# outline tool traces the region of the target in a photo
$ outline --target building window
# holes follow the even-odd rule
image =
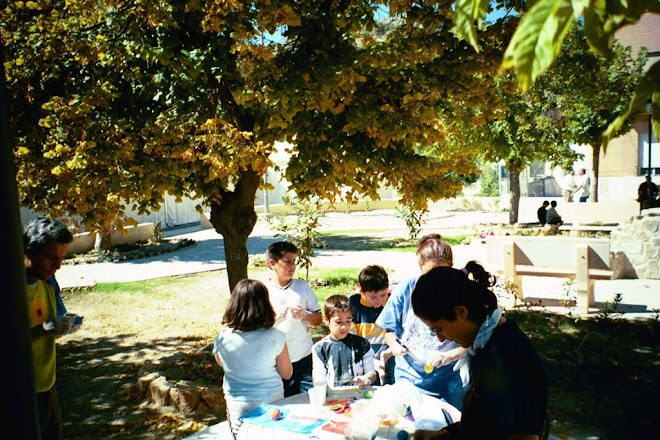
[[[639,148],[638,147],[639,155],[639,175],[648,175],[649,159],[649,155],[648,130],[647,132],[639,134],[638,142]],[[660,146],[654,132],[653,133],[651,145],[651,174],[656,175],[660,174]]]

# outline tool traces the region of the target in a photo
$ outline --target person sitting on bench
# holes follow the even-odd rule
[[[557,212],[556,210],[557,202],[553,200],[550,204],[550,208],[547,209],[546,216],[546,224],[551,225],[559,225],[563,224],[562,218],[561,217]]]

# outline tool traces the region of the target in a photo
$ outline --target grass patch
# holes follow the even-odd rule
[[[355,293],[358,280],[359,273],[361,269],[354,268],[316,269],[311,267],[309,281],[321,303],[323,303],[327,297],[336,294],[350,295]]]
[[[373,237],[373,231],[362,231],[362,235],[358,234],[354,235],[349,231],[341,231],[341,233],[333,232],[328,232],[320,234],[320,238],[324,244],[325,249],[364,251],[389,251],[410,252],[414,253],[416,250],[417,240],[412,241],[406,238]],[[451,246],[459,244],[470,235],[465,234],[454,236],[443,236],[443,239]]]

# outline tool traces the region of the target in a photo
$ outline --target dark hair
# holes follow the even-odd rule
[[[557,206],[557,201],[553,200],[551,203],[551,205],[553,208]]]
[[[422,261],[433,261],[438,262],[442,261],[447,262],[449,266],[453,266],[453,254],[450,245],[445,242],[440,234],[429,234],[422,237],[419,241],[417,247],[416,254]]]
[[[333,315],[339,312],[346,311],[353,311],[349,298],[345,295],[340,294],[336,294],[326,298],[324,305],[324,312],[326,319],[330,319]]]
[[[222,320],[222,324],[239,331],[251,331],[263,328],[269,328],[273,326],[275,322],[275,312],[270,302],[266,286],[258,280],[244,279],[237,283],[232,292]]]
[[[362,269],[359,275],[359,285],[363,292],[369,292],[380,291],[389,288],[389,282],[387,273],[383,267],[378,265],[369,265]]]
[[[549,201],[545,200],[544,202],[543,200],[542,206],[548,206],[550,204]]]
[[[278,261],[287,253],[291,253],[298,254],[298,249],[294,243],[286,241],[281,241],[279,242],[275,242],[268,246],[266,254],[267,262],[271,260]]]
[[[450,321],[455,320],[455,306],[465,306],[468,311],[468,318],[475,322],[480,323],[497,308],[497,299],[495,294],[488,288],[495,284],[496,279],[479,264],[475,261],[470,261],[463,270],[446,267],[435,267],[419,278],[412,294],[411,301],[415,314],[421,318],[432,321],[443,319]]]
[[[74,237],[70,230],[66,226],[65,224],[58,220],[54,220],[43,218],[35,218],[27,223],[24,227],[23,232],[24,252],[37,252],[44,248],[49,243],[54,241],[61,244],[67,244],[72,242]]]

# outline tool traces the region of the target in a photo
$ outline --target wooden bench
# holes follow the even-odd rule
[[[594,279],[611,279],[610,250],[610,239],[604,239],[553,236],[487,236],[487,257],[490,265],[497,268],[518,286],[518,297],[522,300],[521,277],[526,275],[571,278],[577,282],[577,305],[579,313],[588,313],[588,309],[594,305],[593,283]]]

